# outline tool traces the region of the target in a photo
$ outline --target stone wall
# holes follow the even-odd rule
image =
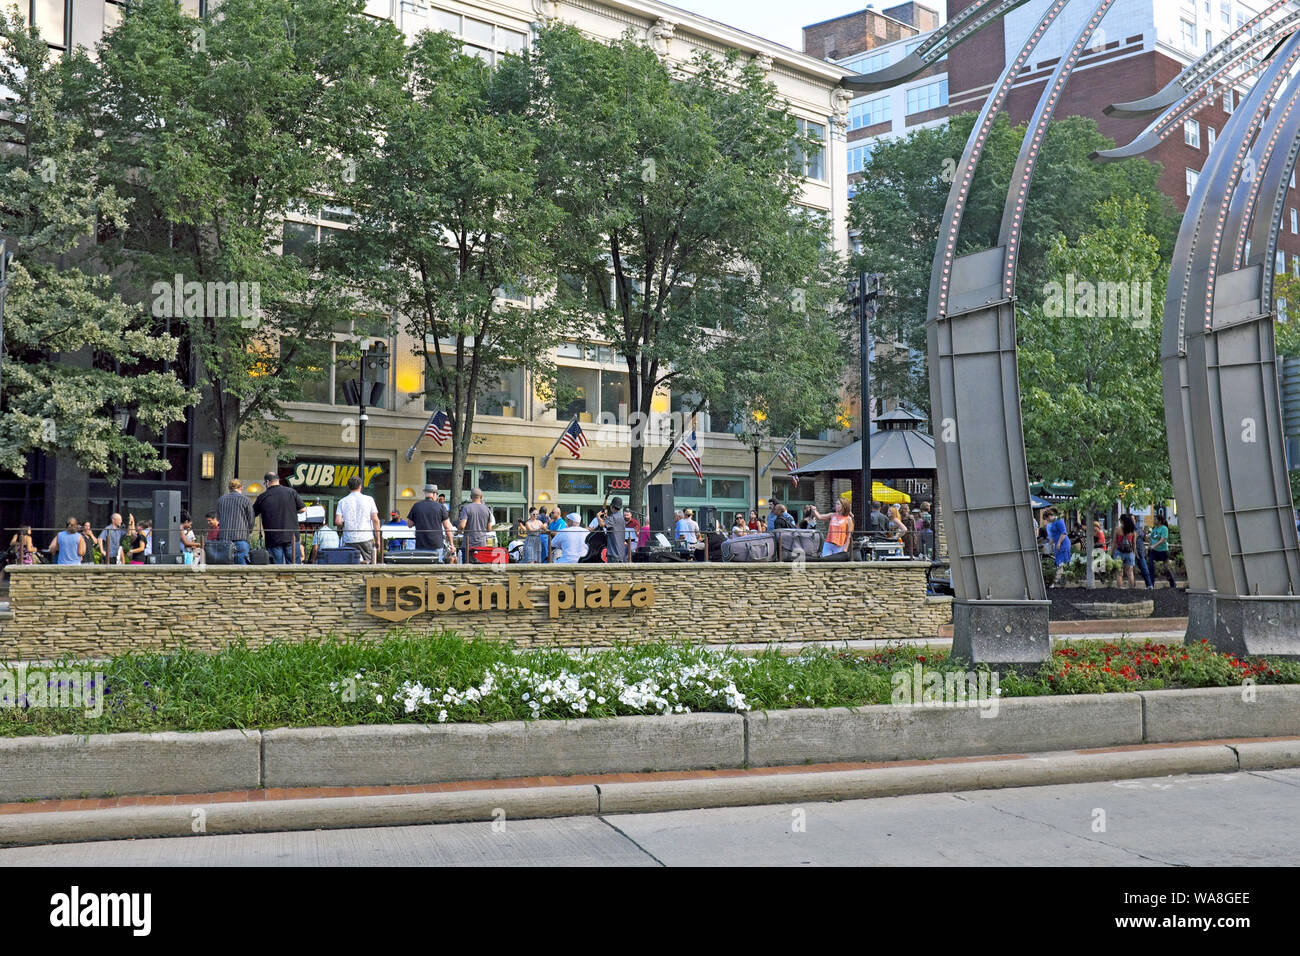
[[[390,567],[221,567],[159,566],[11,567],[13,620],[0,623],[0,660],[114,655],[128,650],[186,646],[211,652],[243,638],[253,645],[331,635],[380,635],[395,627],[423,634],[447,628],[526,646],[595,646],[678,637],[712,643],[932,638],[952,617],[947,599],[926,599],[924,562],[818,564],[550,565]],[[457,586],[487,599],[498,584],[515,609],[464,610],[425,611],[396,623],[367,614],[367,591],[377,609],[386,601],[396,611],[398,594],[367,586],[373,578],[409,578],[421,605],[438,590],[445,599]],[[578,575],[613,604],[629,584],[633,595],[646,584],[653,587],[653,602],[643,607],[552,608],[572,595]]]

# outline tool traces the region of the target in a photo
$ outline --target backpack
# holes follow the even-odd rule
[[[1117,544],[1117,551],[1121,553],[1131,553],[1133,548],[1132,538],[1136,535],[1132,534],[1119,534]]]

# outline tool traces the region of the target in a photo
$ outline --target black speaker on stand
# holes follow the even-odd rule
[[[674,521],[673,488],[668,483],[648,486],[648,519],[652,533],[665,533],[671,541]]]
[[[181,498],[179,491],[156,491],[152,492],[153,509],[152,552],[156,557],[180,555],[183,553],[179,533]]]
[[[697,521],[702,533],[709,534],[718,532],[721,519],[720,510],[715,506],[711,506],[705,505],[700,507]]]

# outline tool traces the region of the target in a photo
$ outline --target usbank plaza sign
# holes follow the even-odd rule
[[[589,581],[583,573],[574,575],[572,583],[553,583],[524,586],[518,574],[505,575],[502,581],[481,584],[469,583],[453,584],[435,577],[419,575],[372,578],[366,584],[366,613],[390,621],[403,621],[423,613],[472,612],[494,610],[510,612],[535,610],[545,605],[549,618],[556,619],[562,610],[589,610],[646,608],[654,605],[654,584],[625,582]],[[533,594],[542,591],[547,592],[544,605]]]

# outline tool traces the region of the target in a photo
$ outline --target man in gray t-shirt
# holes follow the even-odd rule
[[[494,523],[493,512],[482,502],[483,494],[479,488],[472,488],[470,496],[470,503],[463,507],[459,517],[458,526],[465,534],[465,544],[468,560],[468,548],[485,547],[496,542],[489,540],[489,533]]]
[[[604,525],[606,533],[606,559],[608,563],[623,563],[627,561],[626,524],[623,512],[623,505],[620,498],[614,497],[611,502],[609,515],[605,519]]]

